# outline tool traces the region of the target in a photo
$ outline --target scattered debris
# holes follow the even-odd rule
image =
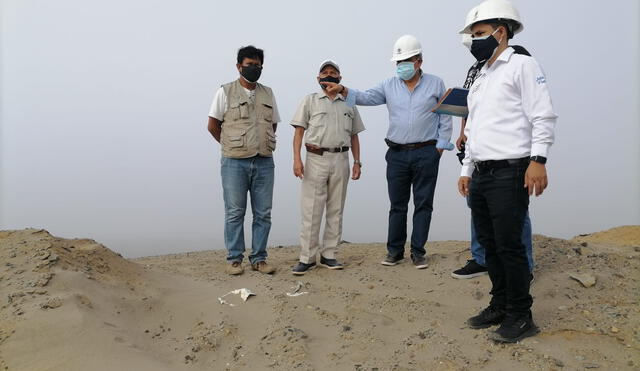
[[[240,295],[240,296],[245,303],[250,296],[255,296],[256,294],[245,288],[243,288],[239,289],[233,290],[225,294],[220,297],[218,297],[220,304],[225,305],[225,304],[233,307],[235,304],[230,303],[223,299],[225,297],[229,295]]]
[[[300,281],[298,281],[296,285],[292,287],[293,291],[291,292],[287,292],[286,295],[290,297],[295,297],[307,294],[309,293],[306,291],[300,291],[305,285]]]
[[[579,282],[585,287],[591,287],[595,285],[596,283],[596,279],[593,275],[586,274],[572,273],[574,274],[570,274],[570,278],[571,278]]]

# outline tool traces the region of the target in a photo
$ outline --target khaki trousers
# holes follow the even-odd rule
[[[307,152],[305,163],[304,174],[301,189],[301,223],[300,240],[301,248],[300,261],[304,263],[309,264],[316,261],[316,255],[319,251],[322,256],[328,259],[334,259],[338,245],[341,240],[343,212],[350,172],[348,152],[334,153],[325,152],[322,156]],[[319,239],[321,223],[326,208],[324,235],[321,247]]]

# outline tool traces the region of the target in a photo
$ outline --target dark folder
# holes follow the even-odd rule
[[[457,88],[449,88],[435,107],[431,111],[435,113],[463,117],[468,117],[468,112],[467,101],[468,89],[456,87]]]

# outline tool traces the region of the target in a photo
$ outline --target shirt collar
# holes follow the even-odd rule
[[[504,62],[508,62],[511,56],[514,54],[515,50],[511,47],[507,47],[498,57],[496,60],[496,62],[500,61]]]
[[[319,94],[321,96],[319,97],[320,99],[325,98],[330,99],[330,98],[326,93],[324,90],[321,90]],[[345,99],[341,94],[337,94],[336,97],[336,99],[342,100],[344,101]]]
[[[504,63],[508,62],[515,51],[512,47],[508,47],[501,53],[491,66],[490,67],[488,63],[486,63],[482,66],[481,71],[488,71],[489,69],[493,69],[496,64],[505,62]]]

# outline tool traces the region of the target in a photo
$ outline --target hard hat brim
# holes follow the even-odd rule
[[[396,62],[394,61],[399,61],[407,59],[417,55],[421,54],[422,51],[420,50],[416,50],[412,51],[400,54],[394,55],[393,56],[390,60]]]
[[[487,20],[478,20],[468,25],[457,33],[462,34],[472,34],[471,29],[474,24],[482,22]],[[520,22],[515,21],[520,25],[519,26],[517,30],[513,32],[514,35],[520,33],[524,28],[523,24]],[[509,19],[509,20],[513,21],[515,20],[513,20]]]

